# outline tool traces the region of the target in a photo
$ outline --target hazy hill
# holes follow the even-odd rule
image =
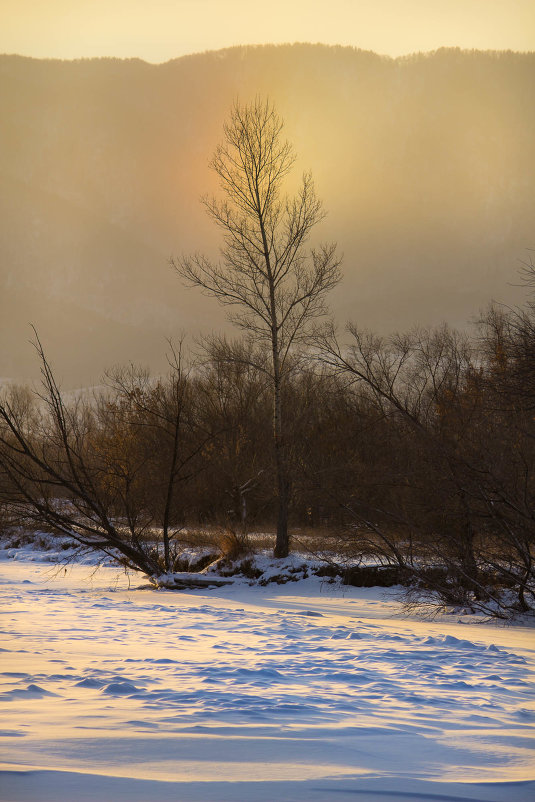
[[[198,202],[199,195],[215,187],[207,164],[233,99],[269,93],[286,121],[288,135],[299,155],[298,170],[310,168],[329,214],[317,237],[337,241],[344,256],[345,282],[332,296],[332,308],[341,321],[349,318],[382,330],[447,320],[461,325],[493,297],[513,304],[520,297],[515,270],[535,242],[535,54],[441,51],[396,60],[349,48],[298,45],[237,48],[181,58],[158,66],[135,60],[42,61],[13,56],[0,56],[0,96],[3,102],[0,138],[0,377],[36,374],[28,343],[28,320],[36,324],[55,364],[68,384],[96,380],[104,368],[117,361],[141,361],[161,368],[167,335],[220,327],[225,317],[215,303],[182,287],[168,266],[169,256],[192,250],[215,250],[218,238]]]

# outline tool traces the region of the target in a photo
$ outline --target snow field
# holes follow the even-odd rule
[[[528,627],[407,619],[392,591],[333,586],[314,578],[283,586],[249,587],[245,582],[218,589],[176,592],[134,587],[139,580],[105,567],[98,571],[78,565],[61,572],[37,564],[3,559],[0,563],[0,591],[3,625],[0,657],[1,747],[0,799],[4,802],[63,800],[102,802],[113,800],[291,800],[381,799],[520,801],[534,799],[535,638]]]

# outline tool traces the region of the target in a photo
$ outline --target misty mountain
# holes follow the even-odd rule
[[[395,59],[349,48],[314,45],[243,47],[185,57],[158,66],[134,60],[101,59],[58,62],[0,55],[0,94],[3,103],[0,142],[0,376],[22,377],[37,374],[28,323],[36,324],[53,364],[67,384],[96,381],[103,370],[116,362],[142,362],[159,371],[165,364],[165,337],[223,328],[226,318],[216,302],[183,287],[168,265],[171,256],[196,250],[217,254],[218,233],[204,214],[198,196],[217,190],[208,163],[233,100],[268,94],[286,121],[286,132],[298,155],[295,174],[310,168],[329,215],[316,232],[317,241],[337,241],[344,256],[344,280],[330,299],[336,317],[383,331],[446,321],[462,326],[494,297],[512,305],[521,299],[516,269],[535,244],[535,54],[454,51],[450,49]]]

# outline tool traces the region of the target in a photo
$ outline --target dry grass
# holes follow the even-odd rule
[[[231,529],[226,529],[220,533],[217,542],[218,547],[224,559],[233,562],[243,558],[251,554],[253,550],[251,543],[247,534],[243,533],[239,533]]]

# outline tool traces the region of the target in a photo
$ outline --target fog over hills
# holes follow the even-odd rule
[[[522,297],[515,285],[519,263],[535,245],[535,54],[445,51],[393,59],[350,48],[311,45],[243,47],[185,57],[158,66],[135,60],[42,61],[15,56],[0,56],[2,119],[0,134],[0,377],[36,376],[36,363],[28,342],[30,321],[37,327],[55,368],[66,385],[97,381],[103,370],[116,362],[140,361],[159,371],[165,364],[165,337],[222,328],[226,317],[216,302],[183,287],[168,265],[169,257],[194,250],[217,253],[218,234],[198,203],[199,195],[217,189],[207,165],[233,100],[269,94],[286,123],[286,133],[299,155],[295,174],[310,168],[329,216],[316,231],[317,240],[337,241],[344,256],[344,280],[331,297],[332,309],[340,323],[349,319],[381,331],[446,321],[462,326],[493,298],[514,304]]]

